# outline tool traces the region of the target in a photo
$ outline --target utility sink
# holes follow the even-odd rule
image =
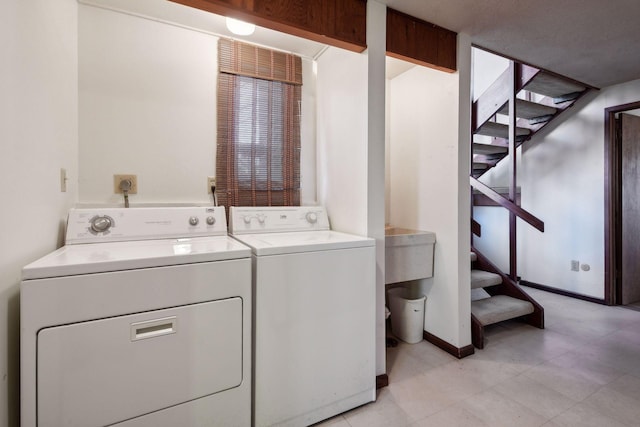
[[[435,233],[427,231],[415,230],[390,226],[385,227],[385,283],[388,284],[428,278],[433,276],[433,263],[434,255]]]

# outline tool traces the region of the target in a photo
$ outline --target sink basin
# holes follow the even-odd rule
[[[385,228],[385,283],[387,284],[428,278],[433,276],[433,262],[434,254],[435,234],[428,231],[415,230],[391,226]]]

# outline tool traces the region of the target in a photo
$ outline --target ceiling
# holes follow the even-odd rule
[[[390,7],[454,31],[469,34],[473,44],[493,51],[566,76],[599,88],[640,78],[640,0],[541,0],[529,1],[507,0],[384,0],[386,4]]]
[[[226,27],[225,17],[184,6],[180,4],[164,0],[77,0],[82,4],[137,16],[219,36],[243,40],[272,48],[294,53],[307,58],[317,58],[327,48],[324,44],[257,26],[255,32],[250,36],[238,36],[231,33]],[[391,79],[415,66],[411,63],[387,57],[386,72],[387,78]]]
[[[312,58],[319,54],[325,47],[325,45],[309,40],[289,35],[261,27],[257,27],[253,35],[245,37],[232,34],[226,27],[225,18],[222,16],[199,10],[166,0],[78,0],[79,3],[129,14],[182,27],[230,38],[245,40],[252,43],[294,53],[304,57]]]
[[[378,0],[393,8],[451,30],[468,34],[475,45],[566,76],[599,88],[640,78],[640,0],[538,0],[534,1],[512,0]],[[232,38],[224,24],[224,18],[164,0],[77,0],[81,3],[112,9]],[[248,41],[291,52],[310,58],[318,57],[324,48],[322,44],[259,27]],[[389,60],[387,69],[390,79],[413,65]]]

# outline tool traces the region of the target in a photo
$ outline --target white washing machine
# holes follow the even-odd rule
[[[322,207],[260,208],[230,207],[230,233],[252,249],[253,277],[254,421],[254,426],[306,426],[375,400],[375,248],[373,239],[331,231],[326,211]]]
[[[227,236],[225,212],[223,207],[167,208],[97,209],[76,209],[69,212],[65,246],[25,267],[21,287],[21,421],[23,427],[102,426],[152,427],[167,426],[251,426],[251,272],[250,249]]]

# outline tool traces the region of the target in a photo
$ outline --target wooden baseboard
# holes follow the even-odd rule
[[[426,331],[423,331],[423,338],[429,342],[459,359],[472,355],[475,351],[473,345],[469,345],[461,348],[455,346]]]
[[[604,299],[600,299],[560,289],[523,280],[520,281],[520,285],[553,293],[574,298],[583,300],[604,305],[607,305],[607,303]]]
[[[379,389],[388,386],[389,382],[389,379],[387,374],[383,374],[376,376],[376,389]]]

